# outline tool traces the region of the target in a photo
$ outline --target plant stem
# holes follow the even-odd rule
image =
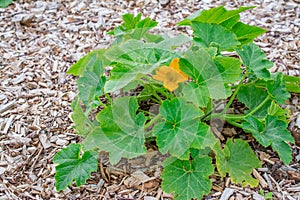
[[[145,123],[144,129],[148,129],[150,127],[160,119],[161,119],[162,116],[160,114],[156,115],[153,119],[152,117],[151,121],[146,124]]]
[[[263,102],[261,102],[258,106],[245,116],[246,117],[250,116],[251,115],[252,115],[261,108],[264,104],[270,100],[270,96],[268,95]]]
[[[239,128],[242,128],[242,125],[241,124],[234,121],[229,120],[225,120],[230,124],[233,125]]]
[[[221,113],[223,114],[227,112],[225,111],[227,111],[234,100],[240,88],[243,84],[243,82],[247,75],[247,74],[246,72],[243,76],[242,80],[240,81],[235,90],[233,94],[229,100],[223,111]]]

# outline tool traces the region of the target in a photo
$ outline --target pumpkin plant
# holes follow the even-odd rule
[[[79,94],[72,104],[74,127],[77,133],[84,138],[82,143],[71,144],[56,154],[53,161],[56,165],[56,190],[63,190],[75,180],[77,186],[83,185],[92,172],[96,172],[98,168],[98,151],[105,151],[109,153],[110,164],[117,164],[122,157],[130,159],[145,154],[147,142],[154,141],[161,153],[169,156],[163,163],[162,188],[165,192],[174,193],[175,199],[184,199],[201,198],[210,192],[212,184],[209,178],[213,173],[218,173],[223,177],[229,175],[233,183],[255,187],[259,183],[251,174],[253,169],[262,165],[246,139],[240,135],[228,138],[224,145],[214,134],[210,126],[212,120],[218,119],[243,131],[243,135],[250,135],[264,147],[271,147],[278,155],[284,164],[289,164],[293,158],[289,143],[295,142],[287,128],[289,121],[289,110],[281,107],[290,96],[290,92],[300,92],[298,77],[290,77],[280,73],[271,73],[269,70],[273,65],[258,46],[252,41],[258,36],[266,32],[266,30],[240,22],[240,13],[254,7],[241,7],[235,10],[226,10],[223,5],[212,9],[195,13],[177,24],[181,26],[189,26],[193,31],[192,37],[182,34],[172,37],[154,34],[149,30],[158,24],[149,18],[142,19],[141,13],[136,16],[129,14],[123,15],[123,23],[110,32],[116,39],[109,48],[91,51],[72,66],[67,73],[80,77],[77,80]],[[237,102],[244,107],[241,113],[230,112]],[[153,114],[145,104],[159,106],[159,112]],[[217,102],[225,103],[224,107],[215,106]]]

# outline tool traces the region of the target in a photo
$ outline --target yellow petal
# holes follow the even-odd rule
[[[178,84],[177,82],[173,82],[165,81],[163,85],[165,88],[172,92],[173,91],[177,89],[179,85]]]
[[[183,82],[187,80],[183,75],[176,71],[176,70],[166,66],[162,66],[156,71],[156,75],[153,75],[153,78],[159,81],[163,82],[164,87],[168,89],[169,91],[173,91],[177,89],[178,87],[178,83]]]
[[[154,79],[162,82],[166,80],[167,79],[166,77],[168,70],[169,72],[169,67],[165,66],[163,66],[157,69],[159,70],[156,71],[156,75],[151,76],[154,78]]]
[[[170,69],[171,68],[175,70],[182,75],[185,79],[185,81],[188,80],[188,76],[183,72],[181,71],[179,65],[179,60],[181,59],[177,58],[175,58],[171,61],[170,65]]]

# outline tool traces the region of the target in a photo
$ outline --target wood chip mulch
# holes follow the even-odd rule
[[[55,189],[55,169],[52,160],[55,153],[70,143],[81,140],[74,132],[70,118],[70,104],[77,93],[75,78],[66,74],[67,69],[86,53],[94,49],[107,47],[113,39],[106,33],[120,23],[122,13],[141,13],[159,22],[159,27],[154,30],[161,33],[174,34],[185,28],[174,28],[177,22],[195,11],[225,4],[229,10],[241,6],[258,6],[253,10],[243,13],[241,19],[246,23],[263,27],[269,31],[255,41],[275,64],[271,71],[281,71],[292,76],[300,76],[300,2],[295,0],[252,0],[219,1],[211,0],[194,1],[174,0],[98,1],[92,0],[45,0],[41,1],[17,0],[7,8],[0,9],[0,199],[121,199],[125,200],[142,199],[147,200],[172,199],[172,194],[163,193],[160,184],[161,165],[163,158],[154,148],[149,148],[147,155],[131,160],[123,160],[119,165],[111,166],[107,161],[107,155],[100,156],[102,161],[99,165],[99,171],[80,188],[73,186],[58,194]],[[216,175],[211,177],[214,189],[205,199],[252,199],[259,200],[264,198],[259,191],[273,192],[273,199],[300,200],[300,149],[299,145],[292,145],[293,153],[293,162],[288,166],[283,165],[273,151],[254,144],[255,151],[263,163],[263,167],[252,173],[261,182],[257,188],[245,188],[232,184],[229,177],[222,179]],[[300,134],[300,95],[293,94],[287,105],[291,112],[291,121],[289,128],[297,139]],[[230,132],[228,128],[223,130],[223,134]]]

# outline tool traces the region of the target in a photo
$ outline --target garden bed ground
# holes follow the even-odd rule
[[[102,199],[143,199],[147,200],[164,199],[172,199],[172,195],[162,192],[160,185],[161,164],[163,157],[157,153],[156,149],[150,147],[146,155],[132,160],[123,160],[118,166],[110,166],[107,161],[106,154],[102,154],[99,169],[85,185],[79,188],[75,187],[70,187],[59,193],[55,191],[55,171],[52,159],[56,152],[70,143],[81,140],[74,132],[70,118],[70,104],[76,95],[77,91],[74,77],[66,74],[67,69],[82,56],[90,50],[107,47],[113,39],[106,33],[121,22],[121,15],[128,12],[135,13],[141,12],[146,16],[158,21],[160,25],[154,31],[173,35],[186,28],[173,28],[176,23],[195,11],[225,4],[231,9],[241,6],[253,5],[258,7],[242,14],[242,21],[265,28],[268,32],[255,41],[266,53],[269,59],[275,63],[272,71],[282,71],[287,74],[300,77],[300,41],[299,37],[300,27],[300,0],[288,1],[257,0],[215,1],[211,0],[195,1],[174,0],[116,1],[74,0],[40,1],[20,0],[4,9],[0,9],[0,172],[0,199]],[[205,199],[264,199],[259,194],[259,189],[268,192],[273,192],[273,199],[279,199],[300,200],[300,95],[293,94],[287,105],[291,110],[291,122],[289,128],[296,138],[298,145],[292,145],[293,153],[293,162],[288,166],[282,165],[277,156],[272,150],[263,148],[254,143],[255,151],[263,163],[263,167],[254,172],[254,176],[261,182],[258,188],[242,188],[231,183],[229,178],[221,179],[217,174],[211,177],[213,184],[213,190]],[[233,131],[226,127],[222,133],[226,135]]]

